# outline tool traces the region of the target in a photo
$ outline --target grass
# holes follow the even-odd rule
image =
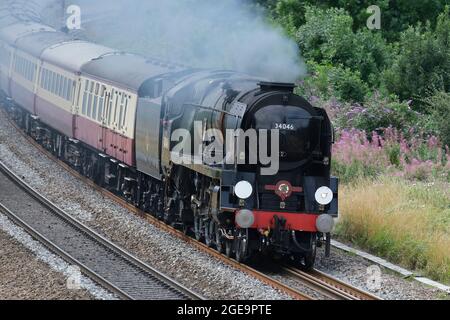
[[[350,241],[373,253],[388,259],[446,284],[450,284],[450,191],[449,184],[445,182],[424,183],[418,182],[414,183],[401,178],[383,177],[375,180],[371,179],[362,179],[351,184],[344,185],[340,191],[340,208],[341,216],[336,231],[338,236]]]

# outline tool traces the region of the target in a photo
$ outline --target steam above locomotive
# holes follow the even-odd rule
[[[245,261],[257,253],[288,258],[306,269],[313,266],[317,246],[325,244],[329,250],[333,220],[338,214],[338,180],[330,176],[331,148],[333,141],[333,129],[325,111],[315,107],[294,93],[294,84],[268,82],[263,79],[228,70],[199,70],[122,52],[89,42],[76,40],[45,25],[3,20],[0,26],[0,86],[2,91],[14,101],[9,108],[17,122],[33,137],[49,150],[86,176],[140,208],[240,261]]]

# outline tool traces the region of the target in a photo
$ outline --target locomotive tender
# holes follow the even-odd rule
[[[317,246],[325,244],[329,255],[331,230],[338,213],[338,179],[330,176],[331,148],[333,141],[333,129],[325,111],[315,107],[294,93],[294,85],[266,82],[262,79],[231,71],[194,69],[118,51],[98,44],[72,39],[69,35],[37,23],[2,19],[0,25],[0,88],[13,102],[9,108],[15,119],[31,136],[58,157],[98,184],[123,197],[138,207],[177,227],[240,261],[245,261],[255,253],[263,253],[286,258],[305,268],[313,267]],[[194,150],[205,151],[218,138],[224,150],[213,150],[214,156],[221,155],[231,161],[214,162],[198,161],[174,161],[174,149],[184,143],[192,153],[183,154],[184,158],[194,159]],[[267,166],[254,152],[262,148],[276,156],[278,161],[277,173],[268,175],[263,173]],[[266,145],[245,136],[249,130],[267,130],[269,138]],[[185,137],[174,139],[174,134],[179,128],[200,139],[197,145]],[[244,141],[244,148],[228,153],[229,139]],[[204,135],[209,128],[223,134],[219,138]],[[225,134],[228,130],[244,133],[243,137]],[[258,162],[250,163],[243,160],[257,157]],[[276,137],[279,142],[275,150],[272,141]]]

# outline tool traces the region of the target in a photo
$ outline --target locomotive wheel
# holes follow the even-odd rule
[[[304,260],[304,269],[308,271],[310,271],[313,269],[315,262],[316,256],[316,252],[314,249],[314,252],[309,254],[305,255]]]
[[[190,226],[185,223],[184,224],[183,222],[182,229],[183,234],[188,235],[190,234]]]
[[[213,234],[215,221],[210,220],[204,223],[204,231],[205,243],[208,247],[212,247],[213,243],[214,233]]]
[[[202,240],[202,236],[203,222],[201,218],[197,216],[198,217],[194,217],[194,232],[195,238],[197,241],[201,241]]]
[[[225,251],[225,241],[227,241],[223,238],[222,233],[220,229],[220,227],[216,222],[215,224],[215,240],[217,251],[221,252],[219,253],[224,253]]]
[[[248,233],[248,229],[242,230],[244,229],[240,229],[237,234],[235,241],[236,250],[236,260],[239,262],[244,262],[247,260],[248,256],[248,239],[249,241]]]
[[[233,247],[233,241],[227,239],[223,240],[225,241],[225,253],[227,257],[232,258],[233,250],[232,251]]]
[[[297,254],[294,255],[294,262],[297,267],[304,271],[311,271],[314,267],[316,256],[316,247],[315,243],[313,244],[312,245],[312,251],[307,253]]]

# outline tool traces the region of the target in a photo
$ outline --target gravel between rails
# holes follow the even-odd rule
[[[24,230],[14,224],[4,215],[0,213],[0,299],[27,300],[35,300],[39,299],[50,300],[90,300],[94,299],[105,300],[112,300],[116,298],[84,276],[80,277],[79,288],[73,289],[69,289],[67,284],[69,278],[73,275],[71,266],[60,258],[50,252],[43,246],[39,243],[31,238]]]
[[[43,262],[38,260],[34,255],[16,240],[3,231],[0,231],[0,299],[5,300],[25,300],[40,299],[51,300],[60,299],[83,300],[88,300],[92,299],[91,295],[85,290],[69,290],[66,284],[68,280],[61,274],[51,269],[48,265]]]
[[[134,298],[138,299],[161,300],[185,299],[189,297],[183,292],[173,287],[167,282],[159,280],[153,273],[147,272],[137,265],[109,246],[104,244],[88,232],[67,220],[65,215],[55,214],[55,211],[38,201],[20,187],[1,171],[0,176],[0,203],[11,211],[45,238],[48,239],[58,247],[94,272]]]
[[[387,269],[380,267],[381,273],[380,284],[379,289],[371,290],[368,284],[369,277],[368,268],[375,265],[359,256],[349,254],[333,247],[331,253],[331,259],[324,258],[322,249],[318,251],[318,258],[316,262],[316,269],[326,273],[354,286],[372,293],[384,299],[391,300],[423,300],[446,299],[446,295],[441,290],[424,285],[412,279],[405,279],[401,276]]]
[[[0,116],[0,159],[18,175],[23,177],[27,183],[43,194],[61,208],[122,247],[159,270],[163,271],[186,286],[207,298],[224,299],[289,299],[290,297],[235,269],[230,267],[191,247],[179,239],[164,232],[149,224],[81,182],[43,155],[26,141],[6,120]],[[334,249],[331,258],[326,259],[321,256],[323,251],[319,250],[317,268],[367,291],[367,267],[371,265],[362,259]],[[386,299],[429,299],[440,298],[440,292],[421,284],[403,279],[395,275],[382,271],[382,290],[370,291]]]

